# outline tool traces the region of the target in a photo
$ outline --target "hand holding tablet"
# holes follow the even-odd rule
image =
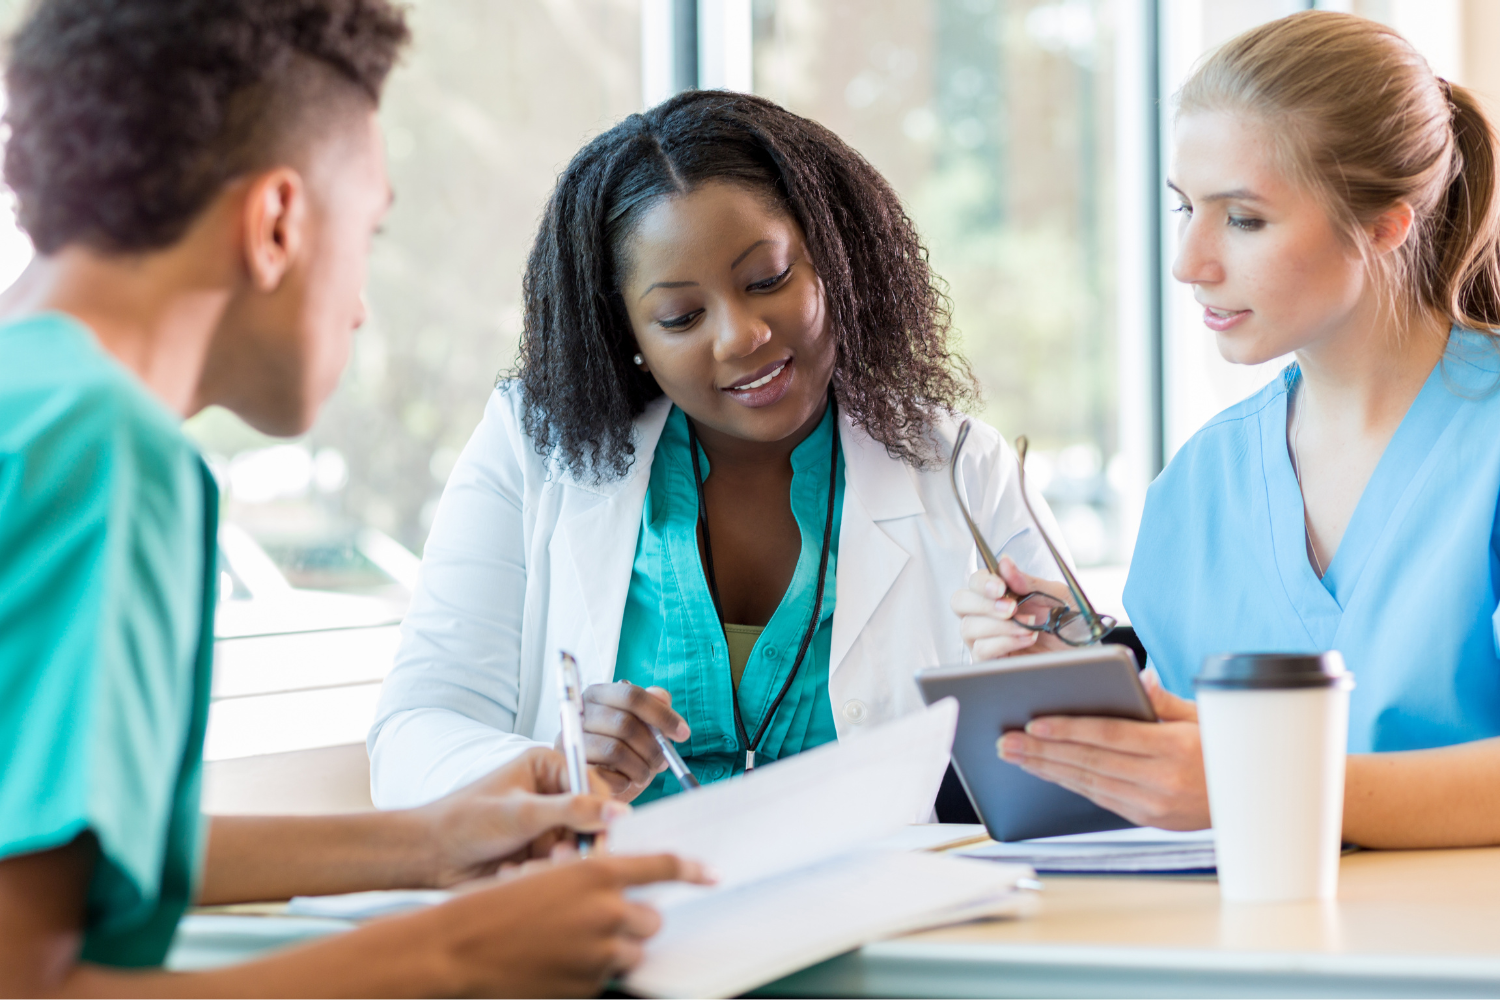
[[[920,671],[915,678],[927,703],[952,695],[961,705],[953,758],[966,791],[993,838],[1003,841],[1122,828],[1136,824],[1072,791],[1035,776],[999,757],[998,742],[1006,732],[1023,729],[1034,718],[1059,715],[1119,718],[1145,722],[1157,721],[1150,698],[1141,684],[1134,655],[1125,647],[1107,645]]]

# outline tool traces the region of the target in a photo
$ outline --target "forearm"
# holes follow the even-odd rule
[[[1421,751],[1352,755],[1347,760],[1343,839],[1370,848],[1423,848],[1475,846],[1500,844],[1500,739],[1489,739],[1455,746]]]
[[[276,954],[268,958],[205,972],[130,971],[80,963],[64,980],[56,995],[83,997],[191,997],[428,996],[461,994],[467,985],[456,980],[456,963],[451,961],[441,923],[445,916],[437,910],[379,921],[361,929]]]
[[[399,811],[301,817],[214,817],[211,821],[204,880],[199,902],[208,905],[391,888],[422,888],[432,885],[436,867],[432,834],[420,811]]]

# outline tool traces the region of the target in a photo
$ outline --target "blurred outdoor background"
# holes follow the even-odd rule
[[[1097,605],[1116,614],[1145,488],[1171,454],[1209,416],[1259,387],[1278,366],[1234,370],[1218,358],[1187,293],[1166,276],[1174,237],[1161,205],[1170,95],[1202,53],[1251,25],[1309,6],[1299,0],[418,0],[410,5],[416,45],[389,83],[382,114],[397,200],[374,250],[367,293],[371,312],[340,388],[310,434],[292,441],[264,438],[223,410],[207,410],[186,425],[210,459],[224,493],[222,636],[208,757],[219,760],[360,742],[367,727],[439,495],[498,378],[512,366],[520,325],[520,280],[533,229],[558,172],[589,137],[685,86],[750,88],[832,128],[883,170],[917,222],[952,298],[957,336],[983,385],[982,416],[1009,438],[1025,432],[1034,444],[1028,471],[1046,492]],[[1406,33],[1445,77],[1500,94],[1500,5],[1488,0],[1330,0],[1329,6],[1385,20]],[[9,282],[31,255],[6,208],[0,212],[0,280]],[[0,21],[14,24],[21,0],[0,0]]]
[[[752,6],[753,89],[833,128],[882,170],[907,202],[950,289],[959,338],[984,386],[984,417],[1010,437],[1027,432],[1034,444],[1031,472],[1053,501],[1075,555],[1084,566],[1124,562],[1130,539],[1120,526],[1114,289],[1113,57],[1115,4],[1088,0],[759,0]],[[260,542],[300,587],[327,585],[336,571],[353,588],[367,559],[357,545],[360,530],[373,527],[419,555],[445,480],[498,375],[511,367],[520,326],[520,278],[536,219],[558,171],[586,139],[642,106],[642,12],[639,0],[424,0],[413,7],[418,46],[389,85],[384,117],[397,202],[375,251],[368,294],[372,313],[340,390],[311,434],[292,444],[261,439],[224,411],[202,414],[189,427],[222,471],[230,516]]]

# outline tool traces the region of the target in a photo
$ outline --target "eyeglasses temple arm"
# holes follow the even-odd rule
[[[1083,592],[1081,586],[1047,533],[1043,528],[1030,503],[1025,486],[1024,462],[1018,459],[1019,478],[1023,503],[1035,523],[1044,543],[1054,559],[1071,594],[1089,623],[1091,633],[1097,638],[1102,636],[1105,630],[1100,617]]]
[[[1000,576],[998,561],[979,528],[972,518],[965,503],[956,480],[956,468],[958,455],[968,435],[970,424],[966,420],[959,431],[953,454],[949,464],[950,470],[950,482],[961,513],[972,536],[979,554],[988,572],[998,577]]]

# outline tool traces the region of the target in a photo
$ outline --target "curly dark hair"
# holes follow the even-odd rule
[[[894,457],[922,466],[933,457],[930,431],[935,416],[975,397],[975,384],[966,362],[949,348],[950,306],[914,226],[892,188],[866,160],[829,130],[758,96],[720,91],[688,91],[620,123],[588,143],[565,168],[545,210],[524,277],[524,325],[517,368],[508,374],[522,385],[525,429],[541,454],[554,456],[573,473],[597,480],[623,476],[633,461],[632,422],[661,391],[654,378],[629,363],[636,344],[619,287],[628,268],[627,245],[643,214],[661,198],[682,194],[714,178],[744,184],[771,196],[802,227],[815,269],[824,282],[837,345],[833,384],[840,406]]]
[[[18,197],[18,221],[43,255],[78,242],[109,253],[143,251],[172,245],[229,179],[280,154],[287,134],[325,115],[341,89],[377,103],[385,80],[409,36],[404,11],[387,0],[40,0],[10,42],[5,78],[9,101],[4,120],[12,132],[5,151],[4,179]]]

